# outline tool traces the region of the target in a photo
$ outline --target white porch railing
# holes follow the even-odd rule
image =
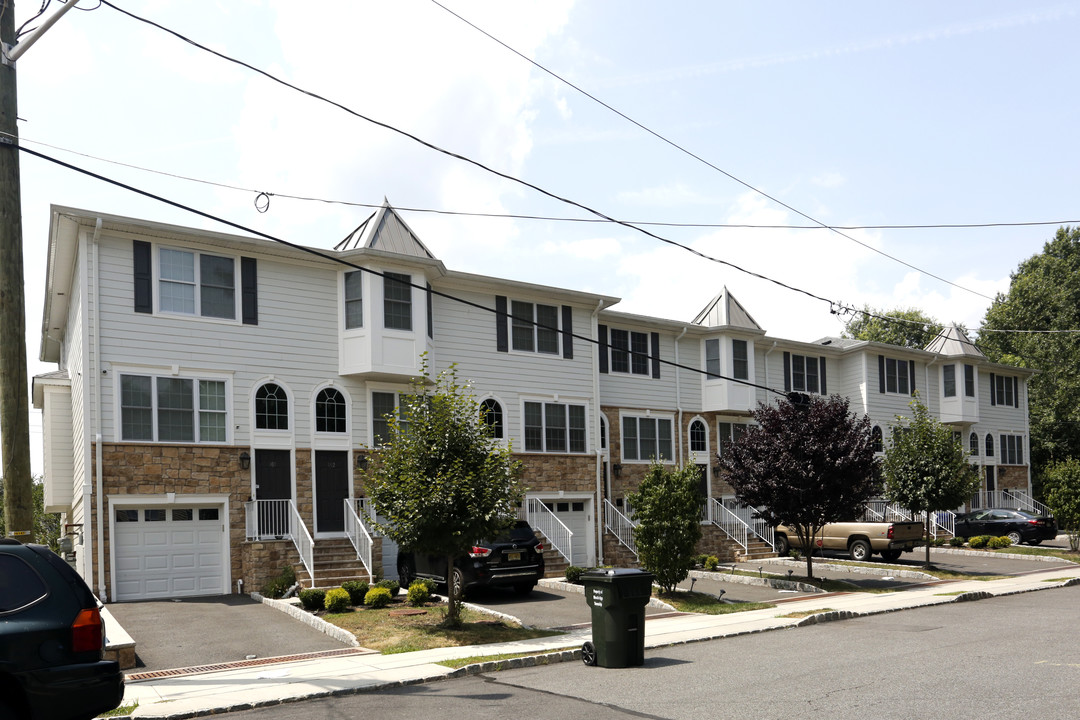
[[[372,556],[373,540],[364,522],[357,513],[351,500],[347,498],[344,501],[344,529],[360,560],[369,574],[369,578],[374,578],[372,567]]]
[[[706,503],[708,520],[719,527],[726,535],[740,545],[744,551],[748,551],[749,537],[752,533],[748,524],[730,510],[721,502],[715,498],[709,498]]]
[[[535,498],[527,498],[523,506],[524,517],[533,529],[541,532],[555,550],[566,559],[568,563],[573,564],[572,551],[573,532],[564,524],[539,500]]]
[[[603,504],[605,529],[613,533],[622,544],[635,554],[635,558],[639,558],[634,539],[634,529],[636,524],[605,497]]]
[[[866,506],[872,516],[881,521],[898,521],[909,522],[913,521],[913,514],[907,509],[896,503],[890,503],[886,500],[882,499],[873,499],[866,502]]]
[[[313,539],[303,522],[294,502],[290,499],[274,499],[272,500],[256,500],[245,503],[246,513],[246,534],[248,540],[290,539],[298,551],[302,563],[314,583],[313,562]]]
[[[737,499],[723,499],[722,504],[746,523],[752,534],[767,544],[775,550],[775,538],[774,527],[765,520],[759,516],[757,509],[743,503]]]
[[[955,535],[955,513],[951,511],[940,511],[932,513],[927,513],[926,524],[933,538],[937,538],[939,534],[951,536]]]
[[[1042,515],[1053,515],[1045,504],[1035,500],[1024,491],[1011,490],[1007,491],[981,491],[975,494],[969,504],[972,510],[988,508],[1001,508],[1023,510]]]

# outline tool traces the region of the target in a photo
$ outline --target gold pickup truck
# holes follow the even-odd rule
[[[922,542],[924,529],[923,522],[839,522],[826,524],[815,538],[816,549],[820,549],[847,552],[853,561],[868,561],[874,553],[879,553],[884,560],[890,562],[899,558],[902,552],[909,552]],[[789,547],[802,550],[800,539],[794,529],[780,524],[775,531],[775,547],[780,556],[786,555]]]

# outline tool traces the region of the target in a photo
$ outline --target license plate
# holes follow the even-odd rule
[[[505,555],[507,561],[512,562],[517,562],[521,560],[521,552],[510,552]]]

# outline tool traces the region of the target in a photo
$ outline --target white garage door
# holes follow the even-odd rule
[[[131,508],[119,507],[114,510],[114,533],[116,572],[115,600],[134,600],[224,594],[226,590],[224,551],[224,523],[220,507],[191,507],[171,506],[167,508]]]
[[[579,567],[589,567],[590,528],[588,507],[589,503],[584,500],[562,499],[543,499],[544,503],[567,528],[573,533],[571,550],[572,558],[572,564]]]

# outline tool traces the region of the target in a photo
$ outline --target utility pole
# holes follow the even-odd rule
[[[29,419],[25,327],[24,281],[22,242],[20,177],[18,144],[16,71],[14,64],[5,61],[0,67],[0,197],[0,442],[2,442],[5,526],[7,534],[24,543],[33,541],[33,499],[29,447]],[[0,0],[0,33],[5,57],[9,47],[15,44],[15,22],[13,1]]]
[[[17,118],[17,90],[15,62],[47,29],[76,4],[78,0],[70,0],[20,43],[16,42],[14,0],[0,0],[0,142],[0,442],[3,456],[4,514],[6,533],[24,543],[33,542],[33,500],[29,437],[29,396],[27,378],[23,252],[22,247],[21,200]]]

